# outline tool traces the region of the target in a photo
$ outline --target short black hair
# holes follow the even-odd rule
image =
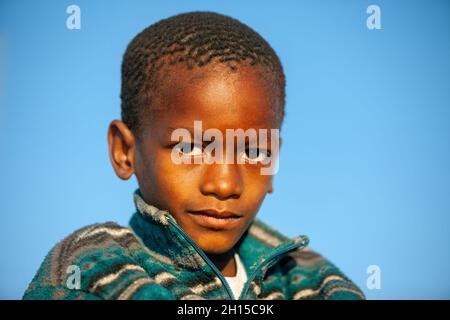
[[[189,68],[202,67],[212,62],[219,62],[227,64],[232,71],[237,71],[237,65],[245,61],[252,66],[262,66],[269,76],[277,81],[278,95],[281,110],[274,110],[280,127],[284,116],[285,94],[285,77],[280,60],[272,48],[257,32],[234,18],[213,12],[190,12],[173,16],[162,20],[148,27],[138,34],[129,44],[124,55],[122,65],[121,110],[122,121],[136,134],[140,131],[143,117],[149,114],[153,106],[156,86],[155,82],[162,67],[183,63]]]

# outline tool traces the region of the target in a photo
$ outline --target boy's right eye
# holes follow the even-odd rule
[[[186,156],[195,156],[202,155],[203,151],[202,146],[198,144],[193,143],[181,142],[182,143],[178,143],[174,148],[176,148],[174,149]]]

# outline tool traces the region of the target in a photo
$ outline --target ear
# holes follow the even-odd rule
[[[270,185],[268,191],[268,193],[273,193],[274,190],[273,185],[273,177],[274,179],[273,174],[270,179]],[[279,159],[279,154],[281,150],[282,140],[281,136],[280,138],[279,136],[279,146],[278,146],[279,148],[276,161],[280,160]]]
[[[129,128],[120,120],[115,120],[110,123],[107,136],[109,148],[109,157],[115,172],[118,177],[123,180],[129,179],[133,174],[135,170],[134,166],[135,152],[136,145],[135,144],[135,137]]]

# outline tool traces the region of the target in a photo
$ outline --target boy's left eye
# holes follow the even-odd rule
[[[258,148],[246,148],[242,155],[244,159],[252,163],[255,163],[260,162],[264,163],[268,161],[271,154],[270,150]]]

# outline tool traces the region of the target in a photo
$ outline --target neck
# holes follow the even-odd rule
[[[228,252],[221,254],[208,254],[208,257],[216,266],[222,273],[225,277],[232,277],[236,275],[236,266],[234,256],[234,252],[233,250],[229,250]]]

